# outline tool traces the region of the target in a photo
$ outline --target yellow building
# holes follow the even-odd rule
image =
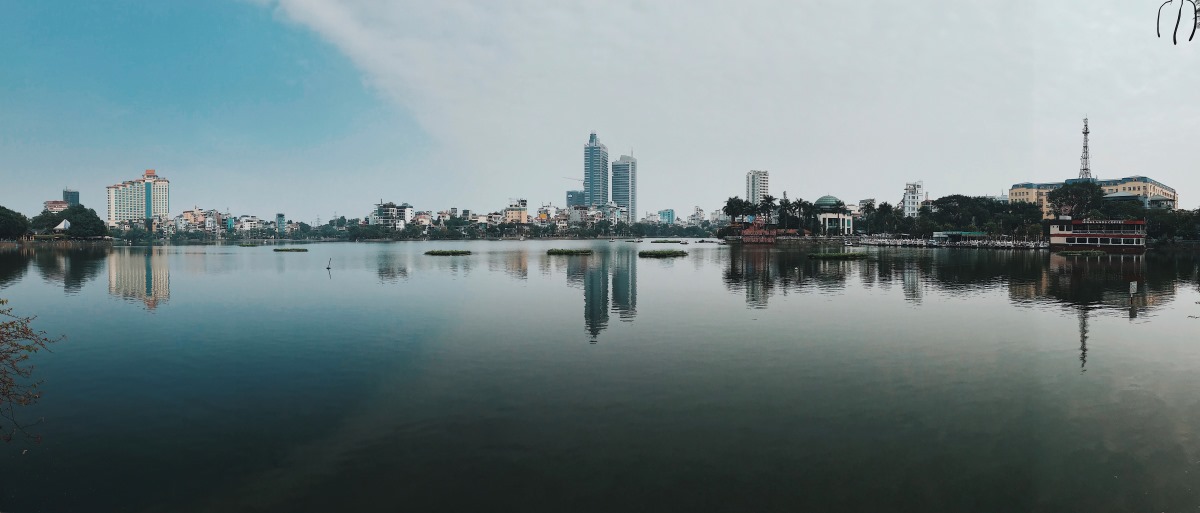
[[[1144,207],[1174,209],[1178,204],[1178,196],[1174,189],[1152,179],[1142,176],[1130,176],[1125,178],[1095,181],[1103,190],[1107,198],[1119,199],[1134,196],[1140,198]],[[1043,213],[1043,218],[1050,219],[1054,217],[1048,201],[1048,193],[1066,184],[1073,183],[1086,179],[1069,179],[1064,182],[1046,183],[1033,183],[1029,182],[1014,184],[1008,194],[1010,202],[1029,202],[1038,204]]]

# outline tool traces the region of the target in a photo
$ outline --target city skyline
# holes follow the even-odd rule
[[[1141,6],[1112,4],[1085,21],[1071,15],[1071,4],[913,5],[897,13],[839,5],[753,4],[746,8],[701,3],[687,13],[688,23],[669,23],[673,9],[616,2],[598,6],[547,6],[519,3],[496,9],[478,1],[449,7],[260,0],[115,8],[92,6],[73,10],[33,3],[10,5],[0,23],[0,37],[10,70],[1,80],[0,174],[21,179],[0,192],[0,203],[31,215],[66,186],[81,192],[82,202],[100,212],[103,188],[139,169],[156,168],[179,185],[172,202],[264,215],[284,211],[296,219],[328,218],[333,212],[363,214],[380,193],[430,206],[461,205],[498,209],[506,196],[525,196],[534,204],[562,202],[564,176],[578,176],[578,135],[595,129],[613,149],[631,147],[656,171],[639,181],[639,201],[645,209],[714,207],[740,190],[746,169],[770,169],[774,196],[876,198],[892,202],[901,184],[923,179],[933,194],[994,195],[1021,181],[1054,182],[1078,175],[1078,120],[1089,115],[1094,127],[1091,158],[1097,178],[1149,175],[1180,190],[1184,208],[1195,208],[1200,180],[1189,173],[1188,138],[1196,117],[1155,107],[1165,98],[1188,95],[1195,69],[1177,64],[1196,48],[1148,37]],[[514,21],[528,18],[548,27],[540,38],[529,38]],[[607,71],[619,61],[624,80],[611,81]],[[825,21],[858,19],[849,29]],[[149,38],[161,42],[153,49],[139,43]]]

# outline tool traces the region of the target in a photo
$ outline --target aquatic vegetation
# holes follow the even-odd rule
[[[554,249],[547,250],[547,255],[589,255],[593,253],[593,249],[566,249],[556,248]]]
[[[676,244],[681,242],[681,240],[665,240],[661,239],[659,240],[653,240],[650,242],[655,243],[676,243]]]
[[[686,251],[678,250],[647,250],[645,251],[639,251],[638,256],[644,258],[664,258],[681,257],[689,255]]]
[[[464,250],[431,250],[425,252],[425,255],[434,256],[459,256],[470,255],[472,251]]]
[[[273,251],[278,252],[308,252],[309,250],[305,248],[274,248]]]

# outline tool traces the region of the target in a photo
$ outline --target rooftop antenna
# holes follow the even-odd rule
[[[1079,179],[1083,180],[1084,179],[1089,180],[1094,179],[1090,170],[1090,161],[1088,141],[1090,131],[1088,125],[1088,119],[1085,114],[1082,135],[1083,133],[1083,143],[1081,159],[1081,166],[1079,175]]]

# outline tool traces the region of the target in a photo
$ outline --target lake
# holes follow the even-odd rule
[[[42,442],[21,438],[0,445],[0,511],[264,512],[373,511],[1196,511],[1200,506],[1200,261],[1188,256],[1063,257],[1040,251],[870,248],[864,261],[812,261],[802,251],[706,244],[674,245],[599,241],[312,243],[307,253],[275,253],[270,247],[200,246],[79,250],[0,249],[0,297],[60,342],[34,359],[43,398],[15,413]],[[687,249],[686,258],[639,259],[637,249]],[[593,247],[591,256],[546,256],[554,247]],[[426,257],[429,249],[470,249],[470,256]]]

